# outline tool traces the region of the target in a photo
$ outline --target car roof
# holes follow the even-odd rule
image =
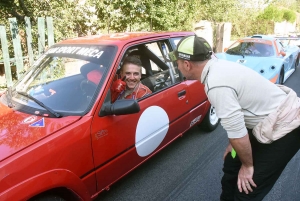
[[[272,36],[264,35],[252,35],[254,36],[249,36],[243,39],[259,39],[268,40],[272,41],[276,39]]]
[[[272,43],[277,39],[271,36],[265,35],[252,35],[254,36],[249,36],[242,38],[237,41],[242,42],[252,42],[263,43],[267,44],[272,45]]]
[[[195,35],[195,33],[193,32],[123,32],[125,33],[120,33],[104,34],[96,35],[81,37],[73,38],[64,40],[56,44],[105,44],[116,45],[125,44],[132,41],[147,39],[151,38],[166,37],[178,37],[188,35]]]

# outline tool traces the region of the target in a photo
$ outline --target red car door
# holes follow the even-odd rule
[[[160,66],[151,61],[151,67],[154,73],[150,78],[155,81],[152,94],[138,101],[140,108],[140,112],[135,114],[123,115],[113,115],[101,117],[97,115],[94,117],[91,130],[92,136],[92,146],[94,154],[94,161],[96,169],[96,175],[98,183],[98,190],[101,191],[120,178],[135,167],[162,148],[190,127],[189,112],[189,99],[185,82],[181,82],[178,76],[178,70],[173,72],[164,83],[157,83],[157,80],[161,80],[165,73],[170,73],[168,69],[160,69]],[[159,44],[154,44],[157,42],[151,42],[151,44],[141,44],[149,49],[153,48],[159,50]],[[160,60],[156,60],[155,55],[149,52],[151,59],[161,64]]]

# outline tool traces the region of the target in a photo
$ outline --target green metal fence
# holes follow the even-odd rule
[[[31,22],[29,17],[25,17],[25,30],[19,29],[18,24],[16,18],[9,18],[9,28],[7,28],[3,25],[0,25],[0,37],[2,56],[0,51],[0,66],[2,69],[4,65],[4,74],[0,75],[0,77],[4,77],[5,83],[0,82],[0,87],[8,87],[13,85],[13,79],[12,72],[16,74],[15,79],[19,79],[22,74],[26,71],[28,66],[31,66],[36,59],[45,51],[46,45],[46,41],[49,48],[54,43],[53,21],[52,17],[46,17],[46,22],[44,17],[39,17],[37,20],[37,36],[32,35],[32,29]],[[37,37],[38,48],[35,52],[33,46],[33,37]],[[11,40],[12,41],[8,40],[7,33],[11,36]],[[25,32],[25,35],[20,36],[20,32]],[[22,55],[25,51],[26,55]],[[10,45],[14,46],[12,49]],[[9,50],[13,49],[13,51]]]

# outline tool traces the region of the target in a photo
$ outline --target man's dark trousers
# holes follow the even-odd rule
[[[257,186],[256,188],[252,187],[253,191],[248,194],[243,193],[245,192],[240,193],[237,187],[237,178],[241,165],[238,155],[233,159],[230,153],[226,156],[224,163],[223,170],[224,174],[221,181],[222,187],[222,193],[220,199],[222,201],[246,201],[244,200],[258,201],[262,200],[268,193],[272,188],[276,181],[279,177],[287,164],[292,158],[296,154],[300,147],[300,127],[297,128],[285,136],[277,140],[270,144],[265,144],[259,143],[253,135],[251,130],[248,130],[250,140],[252,148],[254,171],[253,179]]]

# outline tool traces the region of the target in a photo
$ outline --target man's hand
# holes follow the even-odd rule
[[[247,167],[243,165],[242,164],[239,172],[238,175],[238,188],[240,192],[244,191],[247,195],[248,194],[250,190],[251,193],[253,191],[252,187],[257,187],[252,178],[253,178],[254,168],[253,166]]]
[[[232,151],[232,146],[229,142],[229,144],[226,149],[223,156],[223,160],[225,160],[225,156],[226,157],[228,153]]]
[[[125,90],[126,84],[124,81],[126,77],[124,76],[122,80],[120,79],[117,80],[113,82],[111,89],[112,91],[120,93],[121,92]]]
[[[253,165],[252,150],[251,145],[248,134],[247,133],[244,137],[238,138],[233,138],[229,139],[230,143],[233,147],[237,153],[238,156],[242,164],[240,170],[238,174],[238,183],[237,181],[238,188],[240,192],[244,191],[247,194],[253,191],[252,187],[256,187],[256,185],[253,180],[254,169]]]

